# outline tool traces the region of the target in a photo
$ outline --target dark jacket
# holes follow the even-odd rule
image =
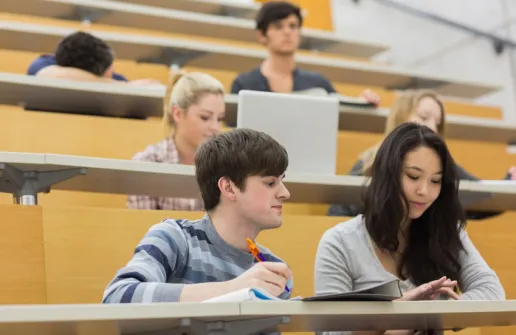
[[[362,213],[362,205],[356,204],[348,205],[334,204],[329,207],[327,214],[329,216],[340,216],[353,217],[357,215]],[[488,218],[496,216],[501,214],[504,212],[472,211],[466,211],[466,216],[468,220],[479,220]],[[457,164],[457,173],[460,180],[478,181],[479,179],[469,173]],[[363,163],[360,159],[352,168],[349,175],[362,176]],[[509,173],[504,179],[510,179]]]

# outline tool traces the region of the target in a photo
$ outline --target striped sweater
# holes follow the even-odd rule
[[[191,284],[228,281],[238,276],[253,266],[256,262],[250,253],[236,248],[226,243],[217,232],[207,213],[201,220],[192,221],[168,219],[152,227],[140,242],[128,264],[117,272],[115,277],[108,285],[104,293],[103,303],[139,303],[162,302],[177,302],[185,285]],[[260,246],[266,261],[282,262],[282,261],[266,249]],[[284,292],[279,298],[286,299],[290,298],[290,293]],[[292,289],[292,280],[286,285]]]

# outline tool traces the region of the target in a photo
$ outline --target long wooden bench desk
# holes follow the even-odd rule
[[[102,115],[118,117],[131,117],[142,118],[162,116],[162,99],[164,92],[164,87],[150,88],[140,88],[131,86],[50,79],[17,74],[0,73],[0,104],[11,105],[20,105],[39,110]],[[516,125],[511,125],[505,122],[494,119],[447,115],[447,137],[453,139],[508,143],[516,143]],[[388,109],[376,109],[341,105],[339,123],[339,130],[358,131],[377,133],[383,133]],[[230,124],[236,124],[238,96],[234,95],[226,95],[226,121]]]
[[[250,3],[229,1],[225,0],[121,0],[122,2],[146,5],[163,8],[181,10],[202,13],[219,15],[223,16],[238,17],[254,19],[258,12],[261,6],[259,3],[254,2]]]
[[[356,330],[414,329],[433,330],[460,329],[470,327],[516,325],[516,301],[460,301],[454,302],[423,301],[419,302],[258,302],[135,304],[101,305],[57,305],[9,306],[0,307],[0,334],[32,334],[109,335],[132,334],[139,335],[184,334],[207,335],[215,331],[222,335],[241,335],[275,330],[283,332],[304,332]]]
[[[94,34],[109,43],[114,49],[119,58],[133,61],[157,63],[167,65],[186,65],[204,68],[215,68],[220,70],[243,71],[248,71],[259,64],[267,55],[266,51],[227,45],[216,43],[195,41],[188,39],[157,37],[118,33],[95,30]],[[392,89],[421,88],[431,88],[444,95],[468,98],[475,98],[499,90],[499,85],[494,84],[469,82],[422,73],[393,68],[388,66],[309,55],[297,55],[296,60],[300,67],[309,70],[319,72],[332,81],[345,81],[352,84],[377,86]],[[76,31],[76,29],[3,20],[0,24],[0,48],[16,50],[52,53],[62,38]]]
[[[20,204],[37,204],[37,193],[47,192],[51,189],[117,194],[132,194],[192,198],[201,198],[196,182],[194,167],[190,166],[136,161],[50,154],[0,152],[0,192],[12,193]],[[360,203],[366,179],[362,177],[345,175],[317,175],[288,173],[285,183],[291,194],[290,202],[331,204],[332,203],[353,204]],[[516,210],[516,183],[509,182],[496,184],[466,181],[461,181],[460,186],[461,200],[465,208],[498,211]]]
[[[163,30],[171,32],[180,32],[186,34],[248,42],[256,42],[255,21],[247,19],[234,18],[177,10],[106,0],[99,1],[83,0],[21,0],[16,2],[10,1],[0,3],[0,11],[20,14],[81,21],[152,30]],[[303,38],[302,49],[315,50],[346,55],[350,57],[368,58],[388,49],[387,46],[378,45],[366,42],[356,38],[341,38],[335,33],[307,28],[302,29]]]

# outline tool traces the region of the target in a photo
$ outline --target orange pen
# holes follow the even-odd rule
[[[249,251],[254,257],[257,260],[255,261],[261,262],[266,261],[263,255],[260,250],[253,241],[249,238],[246,238],[247,242]],[[285,287],[286,292],[290,292],[290,289],[287,287]]]

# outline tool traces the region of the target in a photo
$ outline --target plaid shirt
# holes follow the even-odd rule
[[[202,201],[197,199],[176,198],[156,197],[137,195],[128,195],[127,207],[131,209],[169,210],[198,211],[203,211],[204,209]],[[170,137],[154,145],[150,145],[142,152],[137,153],[133,158],[133,160],[152,162],[175,164],[179,164],[179,156],[173,139]]]

